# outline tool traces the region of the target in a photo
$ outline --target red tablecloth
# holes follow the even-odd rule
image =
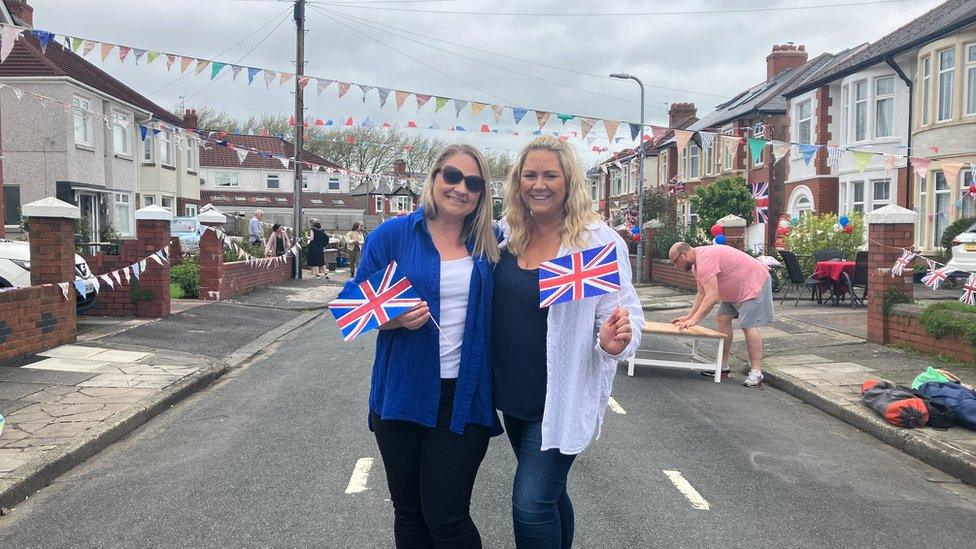
[[[855,262],[849,261],[821,261],[816,263],[813,275],[814,278],[822,279],[822,289],[832,289],[833,295],[844,295],[847,291],[847,286],[842,281],[843,279],[842,274],[847,273],[848,277],[853,277]]]

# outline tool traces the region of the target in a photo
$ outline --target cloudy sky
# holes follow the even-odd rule
[[[636,83],[606,78],[610,72],[630,72],[647,84],[647,121],[665,125],[667,104],[682,101],[694,102],[702,115],[727,98],[765,78],[765,57],[776,43],[804,44],[812,56],[875,40],[939,4],[940,0],[693,0],[541,1],[493,0],[310,0],[307,16],[307,75],[490,103],[625,120],[638,120],[639,98]],[[294,73],[295,31],[289,0],[29,0],[35,9],[35,27],[61,34]],[[211,84],[207,73],[180,78],[178,70],[169,73],[159,59],[151,66],[134,66],[131,58],[123,65],[115,55],[102,67],[163,106],[209,104],[242,116],[266,112],[288,113],[294,110],[293,86],[266,88],[260,77],[249,87],[243,77],[233,82],[228,71]],[[515,127],[509,110],[497,126],[486,111],[477,120],[465,113],[456,123],[452,104],[433,115],[433,101],[418,112],[412,96],[398,113],[392,97],[381,110],[375,90],[364,101],[358,87],[339,100],[334,85],[318,98],[312,85],[306,91],[308,116],[337,119],[370,116],[373,121],[403,124],[412,119],[425,128],[433,121],[445,127],[455,123],[472,129],[486,122],[503,130]],[[437,137],[467,139],[492,149],[519,148],[528,138],[508,135],[490,136],[433,131]],[[518,129],[534,130],[531,112]],[[819,8],[768,10],[815,5]],[[88,58],[101,64],[96,50]],[[583,152],[591,146],[576,140]]]

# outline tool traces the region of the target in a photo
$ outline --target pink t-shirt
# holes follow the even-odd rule
[[[756,259],[742,251],[727,245],[707,245],[695,247],[696,261],[694,272],[697,282],[702,285],[717,275],[719,298],[721,302],[738,303],[756,298],[760,293],[764,284],[770,275],[768,269]]]

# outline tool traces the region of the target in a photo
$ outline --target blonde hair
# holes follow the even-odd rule
[[[535,139],[521,151],[507,178],[505,217],[510,228],[508,248],[513,255],[522,255],[529,244],[532,219],[531,211],[523,201],[520,190],[522,169],[529,153],[535,151],[546,151],[554,153],[558,158],[563,171],[566,188],[566,199],[563,205],[564,217],[559,231],[561,244],[569,249],[583,246],[586,229],[589,224],[599,220],[598,216],[591,210],[592,204],[586,185],[586,179],[574,147],[565,141],[553,136],[543,135]]]
[[[485,189],[480,193],[478,205],[475,210],[465,218],[461,235],[462,243],[473,239],[473,254],[485,257],[493,263],[498,261],[500,254],[494,228],[489,166],[486,160],[478,148],[465,144],[455,144],[445,148],[436,159],[426,179],[420,200],[424,210],[424,215],[429,219],[436,219],[437,209],[433,195],[434,179],[449,158],[461,154],[467,155],[476,161],[480,174],[485,180]]]

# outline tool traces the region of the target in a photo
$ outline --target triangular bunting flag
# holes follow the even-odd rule
[[[101,55],[103,64],[107,59],[111,52],[115,46],[112,44],[102,43],[101,48]]]
[[[298,84],[300,88],[300,89],[304,90],[306,86],[307,86],[311,79],[310,77],[306,76],[300,76],[298,79]]]
[[[540,111],[536,110],[536,115],[540,130],[544,128],[544,127],[548,122],[551,116],[551,112],[544,111]]]
[[[958,180],[958,175],[959,173],[965,165],[963,162],[953,161],[941,161],[941,166],[947,181],[950,185]],[[972,175],[976,178],[976,172]]]
[[[700,131],[698,132],[702,147],[703,150],[707,150],[711,148],[714,141],[717,135],[715,132]]]
[[[444,108],[444,105],[447,105],[447,101],[448,101],[446,97],[438,97],[434,99],[434,112],[435,114],[440,110]]]
[[[585,139],[595,124],[597,120],[594,118],[584,117],[580,118],[581,133],[581,137]]]
[[[70,285],[70,283],[68,282],[61,282],[63,283],[58,283],[58,287],[59,287],[66,301],[68,298],[68,293]]]
[[[502,115],[505,107],[500,105],[492,105],[491,107],[493,114],[493,119],[496,124],[500,121]]]
[[[473,116],[478,116],[487,106],[487,104],[475,102],[471,102],[471,112]]]
[[[122,284],[121,276],[119,270],[114,270],[111,274],[116,281],[121,287]]]
[[[752,159],[754,164],[762,162],[763,158],[763,151],[767,142],[765,139],[760,139],[749,137],[747,141]]]
[[[98,277],[102,280],[107,284],[113,289],[114,289],[114,283],[108,274],[103,274]]]
[[[418,106],[418,110],[424,106],[431,98],[432,96],[428,95],[416,94],[415,96]]]
[[[640,135],[641,125],[639,124],[628,123],[627,125],[630,126],[630,141],[637,141],[637,136]]]
[[[789,157],[789,152],[792,146],[790,142],[776,141],[772,141],[772,153],[774,158],[774,162],[778,162],[784,158]]]
[[[377,90],[380,100],[380,108],[384,107],[388,99],[388,97],[392,90],[387,88],[382,88],[378,87]]]
[[[874,155],[874,153],[864,151],[850,150],[851,153],[854,159],[855,166],[860,173],[864,171]]]
[[[250,85],[253,83],[254,77],[262,70],[258,68],[248,67],[247,69],[248,79],[248,84]]]
[[[527,113],[528,109],[524,108],[513,108],[513,118],[516,125],[520,124],[521,121]]]
[[[248,149],[238,148],[234,150],[236,152],[239,159],[239,163],[242,164],[244,163],[249,153]]]
[[[363,95],[362,100],[363,103],[365,103],[367,94],[372,88],[373,90],[373,86],[370,86],[361,84],[357,84],[357,85],[361,90]]]
[[[609,140],[612,142],[619,126],[619,122],[614,120],[604,119],[603,121],[606,132]]]
[[[797,147],[805,163],[805,164],[809,166],[811,161],[815,155],[818,149],[818,146],[814,144],[798,144]]]
[[[338,92],[338,97],[341,98],[348,92],[351,87],[351,84],[343,82],[339,82],[337,86]]]
[[[294,77],[294,74],[290,73],[282,72],[281,74],[280,72],[280,77],[279,82],[280,80],[280,86],[283,86]]]
[[[147,64],[151,64],[161,55],[160,52],[154,51],[149,51],[147,55]]]
[[[396,109],[399,110],[403,105],[405,101],[409,95],[409,92],[398,90],[394,90]]]
[[[211,80],[215,79],[221,71],[226,65],[225,63],[215,62],[212,63],[211,70]]]
[[[912,163],[914,171],[919,177],[923,178],[927,177],[931,160],[923,158],[915,157],[911,157],[910,159]]]
[[[135,63],[136,64],[138,65],[142,57],[146,54],[148,50],[142,49],[134,49],[133,52]]]
[[[180,62],[180,71],[182,75],[187,69],[193,61],[193,59],[189,57],[181,57]]]
[[[576,118],[575,115],[570,114],[558,113],[557,114],[557,118],[561,120],[563,124],[564,124],[569,121]]]
[[[71,38],[71,50],[76,53],[77,53],[79,49],[84,41],[80,38]]]
[[[125,277],[127,283],[131,282],[132,275],[132,271],[131,266],[122,269],[122,272]]]
[[[683,130],[678,129],[674,130],[676,142],[680,156],[681,151],[684,151],[686,147],[692,138],[694,133],[693,131]]]
[[[316,84],[317,94],[320,96],[325,89],[335,81],[327,79],[317,79],[317,86]]]
[[[277,157],[277,158],[282,164],[285,169],[289,169],[289,164],[290,162],[288,158],[282,157]]]
[[[232,71],[232,81],[236,81],[239,75],[245,67],[238,65],[231,65]]]
[[[83,297],[87,296],[87,287],[86,280],[82,279],[78,279],[74,281],[74,285],[76,289],[77,293]]]
[[[82,51],[83,51],[82,55],[87,56],[94,48],[96,44],[94,41],[89,40],[85,40],[83,44]]]
[[[898,155],[890,154],[884,154],[884,161],[885,171],[888,176],[890,176],[894,169],[899,157]]]
[[[120,61],[124,63],[125,60],[128,55],[131,51],[131,48],[127,46],[119,46],[119,53]]]

